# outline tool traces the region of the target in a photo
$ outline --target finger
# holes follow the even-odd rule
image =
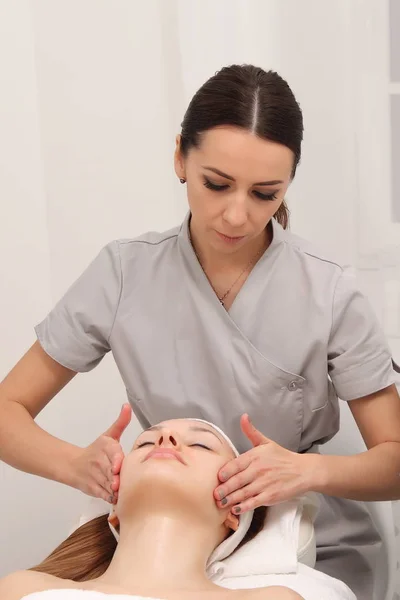
[[[105,435],[119,441],[121,436],[126,428],[129,424],[131,420],[132,415],[132,411],[131,407],[129,403],[125,403],[122,407],[120,414],[118,418],[104,434]]]
[[[92,475],[99,485],[106,491],[107,491],[108,495],[113,495],[112,482],[112,481],[109,477],[107,472],[104,472],[103,468],[99,468],[94,472],[92,472]]]
[[[214,496],[217,500],[221,500],[225,498],[230,494],[246,486],[255,480],[256,476],[255,469],[252,469],[251,466],[246,469],[231,477],[225,482],[217,487],[214,492]]]
[[[103,473],[111,478],[112,476],[112,461],[110,457],[107,452],[107,449],[105,449],[102,454],[102,455],[98,460],[98,464],[99,468],[103,471]],[[119,446],[116,447],[120,448]]]
[[[114,475],[118,475],[120,472],[124,458],[124,453],[121,451],[119,452],[113,456],[111,466],[113,476]]]
[[[106,489],[110,491],[110,493],[113,493],[112,484],[114,479],[114,475],[112,469],[112,465],[107,455],[105,455],[104,460],[101,466],[100,465],[100,470],[104,478],[106,483],[102,486],[108,488]]]
[[[120,482],[120,477],[118,476],[113,476],[111,484],[111,488],[114,494],[119,490]]]
[[[104,448],[105,459],[108,465],[110,472],[110,476],[118,474],[121,468],[123,460],[125,456],[123,451],[119,443],[115,441],[113,441]]]
[[[112,505],[115,504],[115,500],[113,495],[108,493],[106,493],[106,495],[105,499],[108,503]]]
[[[257,446],[271,442],[271,441],[258,430],[254,426],[251,421],[247,413],[242,415],[240,423],[241,423],[241,427],[243,432],[253,445],[253,446]]]
[[[223,500],[216,503],[219,508],[230,508],[236,505],[240,504],[246,500],[259,495],[263,490],[263,485],[258,481],[254,481],[249,484],[243,487],[226,496]]]
[[[104,455],[97,459],[97,463],[93,463],[90,470],[90,473],[94,480],[98,482],[101,486],[105,488],[112,494],[111,483],[112,485],[113,475],[111,465],[107,455]]]
[[[242,514],[250,510],[253,510],[261,506],[265,505],[261,494],[260,494],[243,501],[239,504],[234,505],[232,509],[232,513],[236,515]]]
[[[114,505],[116,505],[118,501],[118,499],[115,495],[115,494],[111,496],[110,495],[109,502],[110,503]]]
[[[95,485],[91,495],[97,498],[100,498],[111,504],[113,503],[113,496],[105,489],[101,486],[99,485]]]
[[[223,466],[218,473],[218,477],[221,482],[224,482],[238,473],[248,468],[254,458],[251,450],[246,452],[240,456],[230,461]]]

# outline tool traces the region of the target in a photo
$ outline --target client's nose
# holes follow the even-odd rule
[[[177,435],[173,432],[169,430],[162,430],[158,439],[157,444],[158,446],[171,447],[178,449],[180,446],[179,440]]]

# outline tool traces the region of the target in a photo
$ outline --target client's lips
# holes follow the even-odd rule
[[[159,447],[161,448],[156,448],[151,451],[146,457],[145,460],[147,460],[151,458],[173,458],[177,460],[183,464],[186,464],[183,459],[180,453],[172,449],[167,448],[163,448]]]

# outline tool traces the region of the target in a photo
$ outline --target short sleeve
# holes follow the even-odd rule
[[[117,310],[121,292],[122,280],[118,242],[112,242],[101,250],[98,255],[71,287],[43,321],[35,327],[37,337],[45,352],[62,365],[76,372],[84,372],[92,370],[110,349],[109,341]]]
[[[348,401],[374,393],[394,383],[395,375],[390,351],[384,335],[376,316],[369,302],[357,288],[355,282],[355,278],[350,271],[343,271],[337,283],[333,301],[332,327],[328,347],[328,370],[337,394],[340,399]]]

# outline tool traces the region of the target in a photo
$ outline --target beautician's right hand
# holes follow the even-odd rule
[[[120,481],[119,475],[124,457],[124,453],[120,444],[120,439],[124,431],[129,424],[132,416],[132,411],[130,405],[126,403],[122,407],[119,417],[108,430],[82,451],[76,459],[73,466],[77,483],[75,487],[88,495],[104,499],[110,503],[115,504],[117,500]]]

